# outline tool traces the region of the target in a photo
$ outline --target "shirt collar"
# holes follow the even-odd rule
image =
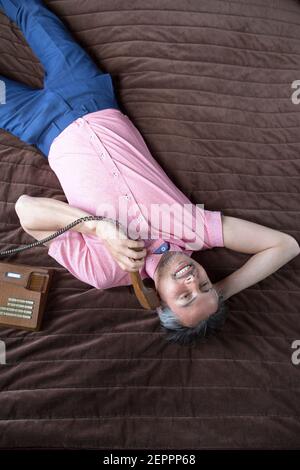
[[[154,274],[160,260],[164,253],[160,254],[154,254],[154,251],[162,245],[166,241],[162,239],[149,240],[145,240],[145,248],[147,248],[149,254],[146,256],[144,268],[146,273],[150,278],[154,279]],[[168,251],[179,251],[183,252],[191,257],[192,251],[188,251],[184,250],[179,246],[174,243],[168,242],[170,246]]]

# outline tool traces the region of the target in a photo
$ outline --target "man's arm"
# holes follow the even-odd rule
[[[15,206],[16,211],[19,217],[23,229],[33,236],[39,239],[43,239],[69,224],[82,217],[92,215],[85,211],[71,206],[67,203],[55,199],[22,195],[18,200]],[[95,235],[101,239],[112,256],[122,269],[129,272],[134,272],[143,267],[146,253],[143,240],[134,240],[128,239],[125,233],[117,228],[109,220],[103,221],[85,221],[78,224],[70,229],[81,233]],[[142,251],[135,251],[137,247]],[[47,246],[51,242],[46,242]]]
[[[30,230],[52,231],[55,232],[60,229],[73,222],[79,218],[92,215],[78,208],[73,207],[66,203],[55,199],[40,197],[33,197],[26,195],[22,195],[17,201],[15,205],[15,209],[19,217],[22,226]],[[97,220],[91,221],[84,221],[71,228],[71,230],[87,234],[96,235]]]
[[[249,260],[240,268],[214,285],[218,293],[222,293],[225,300],[244,289],[260,281],[273,273],[300,253],[300,248],[295,238],[285,233],[258,224],[234,217],[222,215],[224,246],[229,249],[243,253],[253,254]]]

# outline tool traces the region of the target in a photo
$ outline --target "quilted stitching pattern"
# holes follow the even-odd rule
[[[142,310],[128,287],[99,291],[74,278],[47,255],[45,247],[35,248],[35,264],[55,267],[57,271],[49,299],[42,331],[31,333],[1,328],[0,337],[7,342],[8,364],[0,369],[0,446],[10,448],[28,447],[119,448],[297,448],[300,442],[299,369],[291,364],[291,342],[300,338],[299,306],[300,302],[299,257],[265,280],[229,299],[230,315],[223,332],[192,350],[165,343],[155,313]],[[291,102],[291,83],[300,78],[300,4],[295,0],[264,1],[250,0],[189,0],[161,0],[126,2],[120,0],[50,1],[45,2],[58,14],[103,70],[112,74],[120,104],[142,133],[153,155],[182,191],[195,202],[204,203],[206,207],[282,230],[300,239],[299,195],[300,109]],[[20,194],[51,197],[66,201],[58,180],[38,150],[1,131],[0,136],[0,158],[1,250],[33,241],[19,226],[13,205]],[[42,88],[44,71],[16,26],[0,13],[0,73]],[[217,280],[239,267],[248,257],[221,248],[196,254],[195,258],[204,264],[212,280]],[[32,263],[33,250],[10,259],[14,262]]]

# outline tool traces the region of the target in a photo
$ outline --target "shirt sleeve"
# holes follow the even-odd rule
[[[102,269],[101,262],[101,251],[99,248],[97,254],[97,260],[94,255],[93,257],[82,233],[69,230],[56,238],[51,242],[48,250],[48,254],[64,267],[75,277],[81,281],[98,288],[99,289],[105,289],[108,284],[107,273]]]
[[[205,210],[204,213],[205,218],[204,229],[204,242],[203,249],[210,249],[216,247],[224,247],[223,229],[222,222],[222,211],[213,211]]]

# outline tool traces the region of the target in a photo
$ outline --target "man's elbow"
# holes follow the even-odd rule
[[[300,248],[299,244],[295,238],[287,234],[284,234],[283,237],[282,243],[284,247],[284,249],[288,251],[290,253],[291,259],[295,257],[300,254]]]
[[[28,195],[24,194],[22,194],[17,200],[15,204],[15,207],[16,211],[20,210],[28,201],[32,199],[32,197]]]
[[[29,208],[29,203],[32,199],[32,197],[27,195],[23,194],[18,199],[15,204],[15,210],[19,218],[21,226],[23,227],[27,227],[29,217],[32,211],[32,208]]]

